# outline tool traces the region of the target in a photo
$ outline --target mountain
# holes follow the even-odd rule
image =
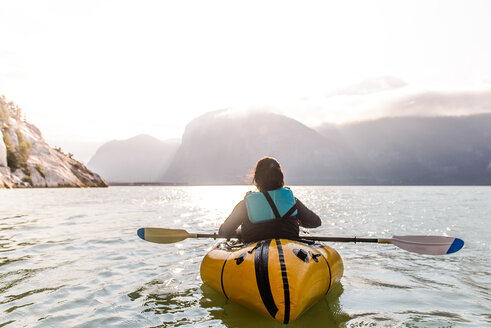
[[[252,178],[250,174],[257,160],[264,156],[273,156],[279,160],[285,172],[285,182],[289,184],[313,184],[336,183],[343,178],[342,166],[338,156],[334,151],[335,144],[316,131],[294,120],[284,116],[265,112],[251,112],[233,113],[228,110],[219,110],[202,115],[189,123],[184,132],[181,145],[162,180],[167,181],[195,184],[237,184],[250,183]]]
[[[43,138],[39,129],[33,125],[21,119],[21,109],[11,102],[7,103],[3,95],[0,99],[0,126],[2,134],[0,141],[0,188],[31,187],[107,187],[106,182],[98,175],[88,170],[83,164],[72,158],[72,155],[64,154],[61,149],[52,149]]]
[[[480,114],[468,116],[440,117],[420,117],[388,118],[342,125],[326,124],[316,129],[327,138],[337,140],[345,149],[345,160],[355,163],[367,173],[365,184],[399,184],[422,185],[426,184],[447,185],[491,185],[491,114]]]
[[[87,164],[88,167],[100,173],[105,179],[111,183],[158,182],[167,168],[175,154],[179,146],[179,141],[161,141],[149,135],[139,135],[126,140],[117,140],[111,141],[101,146]]]
[[[273,156],[279,160],[285,172],[285,183],[290,184],[304,184],[319,185],[326,184],[367,185],[491,185],[491,114],[451,117],[410,117],[388,118],[341,125],[325,124],[315,130],[285,116],[263,112],[232,113],[226,109],[205,114],[189,123],[184,133],[181,145],[162,180],[193,184],[235,184],[250,183],[252,170],[256,161],[263,156]]]

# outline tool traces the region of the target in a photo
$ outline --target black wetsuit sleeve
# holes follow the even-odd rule
[[[232,212],[220,227],[219,230],[219,234],[227,238],[237,237],[236,230],[244,221],[244,220],[248,219],[247,209],[244,200],[241,200],[235,207]]]
[[[297,215],[300,225],[301,226],[307,228],[315,228],[320,226],[321,225],[321,221],[320,217],[311,210],[306,207],[300,200],[296,199],[296,203],[298,212],[298,217]]]

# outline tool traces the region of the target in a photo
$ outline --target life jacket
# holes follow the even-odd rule
[[[261,223],[277,219],[288,218],[296,216],[298,212],[296,206],[296,202],[292,192],[290,189],[282,187],[278,189],[264,192],[250,192],[245,196],[245,200],[248,216],[251,223]]]

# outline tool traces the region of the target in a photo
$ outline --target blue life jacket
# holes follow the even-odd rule
[[[246,195],[245,199],[249,220],[253,223],[259,223],[293,216],[297,215],[296,202],[291,190],[287,188],[280,188],[275,190],[264,192],[251,192]]]

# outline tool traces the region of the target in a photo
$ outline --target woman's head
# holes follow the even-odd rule
[[[253,182],[257,187],[261,191],[275,190],[284,186],[284,176],[281,167],[279,163],[275,158],[269,157],[264,157],[257,162],[255,167],[254,174]]]

